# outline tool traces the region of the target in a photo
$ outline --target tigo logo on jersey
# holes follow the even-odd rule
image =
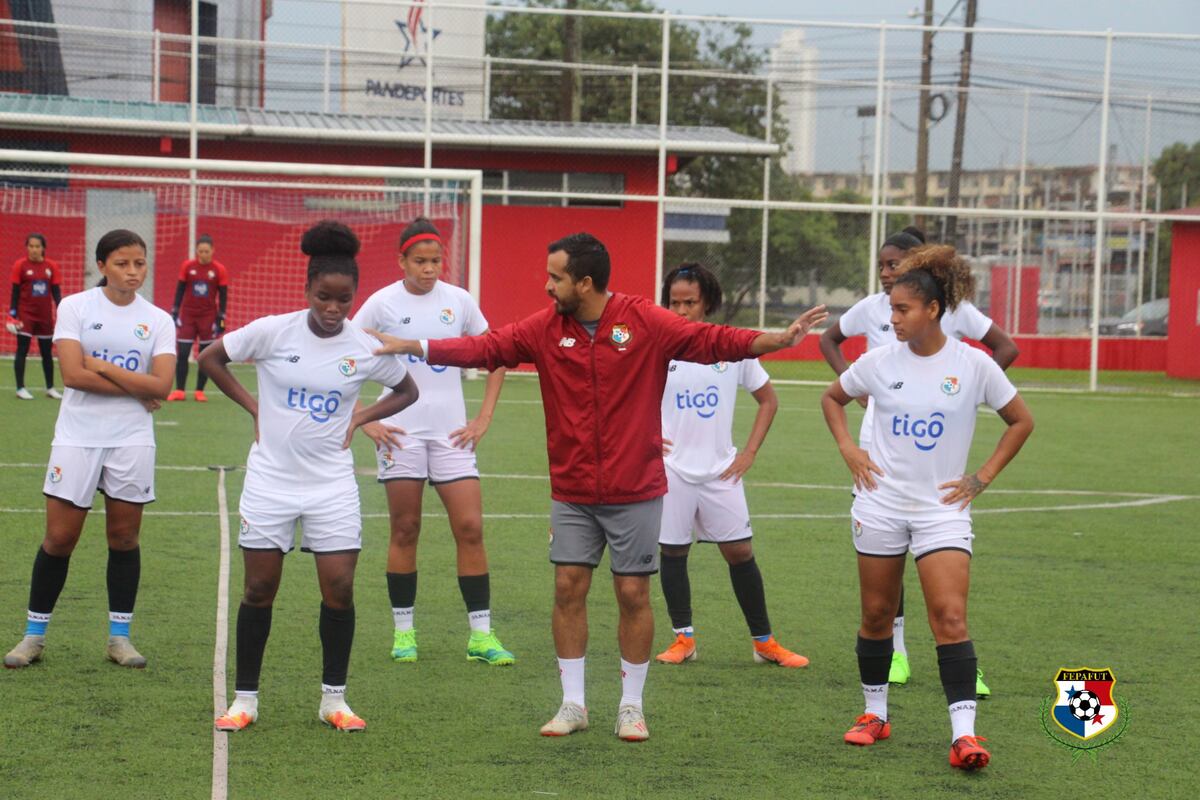
[[[347,357],[341,360],[338,365],[338,369],[341,374],[346,377],[350,377],[357,373],[357,364],[355,359]]]
[[[103,351],[97,351],[93,350],[92,356],[107,361],[115,366],[123,368],[127,370],[135,372],[139,371],[142,358],[142,354],[137,349],[130,349],[127,353],[123,354],[118,353],[110,356],[106,347]]]
[[[724,373],[728,370],[730,366],[728,362],[721,361],[711,365],[712,369],[719,374]]]
[[[627,325],[621,324],[617,324],[612,327],[610,338],[613,343],[620,349],[624,349],[632,339],[632,334]]]
[[[193,296],[202,298],[208,296],[209,284],[204,281],[197,281],[192,284],[193,290]]]
[[[913,437],[916,448],[922,451],[930,451],[934,449],[944,432],[944,423],[945,415],[941,412],[933,412],[928,420],[922,419],[911,420],[909,414],[905,414],[903,418],[893,415],[892,426],[892,435],[899,437]]]
[[[710,385],[702,390],[695,392],[688,390],[676,394],[676,405],[679,410],[694,409],[701,418],[707,419],[714,416],[720,399],[718,388],[714,385]]]
[[[446,325],[452,324],[455,320],[455,316],[451,308],[443,308],[439,315],[439,320]]]
[[[331,391],[326,395],[315,393],[309,394],[305,387],[298,390],[294,388],[289,388],[287,403],[288,407],[307,411],[313,420],[320,423],[325,423],[336,413],[340,405],[342,393],[336,390]]]
[[[407,357],[409,364],[425,364],[433,373],[444,373],[449,367],[442,365],[434,365],[428,364],[425,358],[416,356],[409,354]]]
[[[145,340],[149,339],[151,332],[150,326],[145,323],[138,323],[134,328],[134,334],[138,339]]]
[[[48,283],[44,280],[37,280],[32,283],[31,288],[32,296],[37,297],[42,297],[47,295],[48,291]]]
[[[48,479],[50,483],[55,484],[60,483],[62,479],[62,469],[58,466],[51,466],[48,473]]]
[[[958,394],[961,388],[960,382],[957,377],[947,376],[944,379],[941,385],[941,389],[943,393],[949,396],[954,396]]]

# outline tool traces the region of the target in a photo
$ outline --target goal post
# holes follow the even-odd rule
[[[482,171],[469,170],[151,157],[0,149],[0,267],[6,268],[24,255],[27,235],[41,233],[47,240],[46,257],[60,264],[64,295],[95,285],[94,247],[100,235],[113,228],[129,228],[146,239],[152,272],[142,293],[160,307],[171,308],[180,265],[193,255],[192,231],[213,238],[216,257],[230,272],[229,322],[231,330],[259,317],[300,308],[306,260],[298,246],[304,230],[320,219],[337,219],[349,225],[361,239],[358,305],[372,292],[400,278],[397,253],[400,231],[416,216],[428,216],[441,230],[445,244],[444,279],[467,290],[479,303],[481,286]],[[16,344],[13,336],[0,330],[0,350],[12,352]]]

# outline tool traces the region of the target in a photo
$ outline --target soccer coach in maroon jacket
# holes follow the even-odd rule
[[[607,292],[611,263],[605,246],[593,236],[582,232],[549,244],[546,290],[554,305],[527,318],[481,336],[415,341],[379,335],[385,346],[380,352],[423,356],[430,364],[493,369],[532,362],[537,367],[544,406],[552,497],[550,559],[555,565],[555,601],[552,626],[563,688],[563,703],[557,714],[540,730],[544,736],[562,736],[588,727],[584,690],[584,659],[588,636],[586,600],[593,573],[607,545],[620,614],[618,631],[623,691],[615,731],[623,740],[638,741],[649,738],[642,709],[642,693],[652,645],[653,622],[649,596],[650,576],[657,571],[662,498],[668,489],[662,458],[660,404],[671,359],[701,363],[744,360],[794,345],[826,316],[823,305],[809,310],[778,334],[687,321],[645,298]]]

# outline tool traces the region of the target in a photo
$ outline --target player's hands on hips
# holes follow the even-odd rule
[[[382,347],[374,351],[375,355],[391,354],[396,355],[413,355],[419,357],[424,357],[419,340],[401,339],[370,328],[363,328],[366,333],[376,338],[382,343]]]
[[[853,444],[841,449],[841,453],[852,474],[856,490],[873,490],[877,488],[877,484],[872,474],[883,476],[884,474],[880,467],[871,460],[867,451]]]
[[[394,449],[403,449],[401,437],[407,435],[405,430],[396,426],[386,425],[381,422],[375,421],[361,425],[362,432],[374,443],[377,450],[385,450],[390,453]]]
[[[790,347],[797,343],[814,327],[824,322],[828,316],[825,305],[821,304],[809,309],[799,316],[781,335],[784,341],[783,348]]]
[[[738,453],[733,461],[729,466],[718,478],[729,481],[737,483],[743,476],[751,467],[755,460],[755,454],[743,451]]]
[[[662,442],[663,446],[662,448],[664,456],[669,455],[673,448],[673,441],[663,437]]]
[[[952,505],[958,503],[958,510],[965,510],[975,497],[982,493],[991,482],[980,478],[977,473],[963,476],[959,479],[939,485],[938,489],[951,489],[950,493],[942,497],[941,504]]]
[[[490,421],[479,417],[468,422],[465,426],[451,432],[450,438],[455,448],[475,450],[478,443],[486,433],[490,425]]]

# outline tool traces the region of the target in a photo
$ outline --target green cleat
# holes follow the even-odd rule
[[[515,658],[513,654],[506,650],[492,631],[485,633],[473,631],[468,642],[467,653],[467,660],[482,661],[494,666],[511,665],[515,663]]]
[[[989,697],[991,693],[990,688],[984,683],[982,671],[981,669],[977,669],[976,693],[978,699],[985,699]]]
[[[415,634],[415,629],[402,630],[395,630],[391,656],[394,662],[401,663],[412,663],[418,661],[417,646]]]
[[[911,674],[909,663],[906,655],[900,652],[894,651],[889,672],[888,683],[896,685],[903,685],[907,683]]]

